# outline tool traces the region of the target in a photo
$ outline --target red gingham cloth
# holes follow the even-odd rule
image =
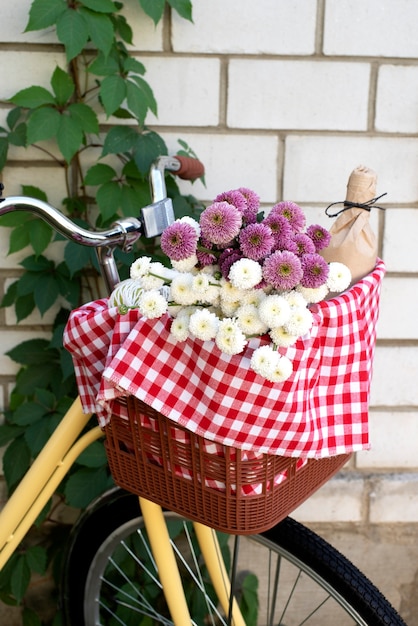
[[[156,320],[143,319],[137,310],[131,310],[125,315],[120,315],[116,308],[109,308],[105,299],[90,303],[72,312],[64,335],[64,345],[72,353],[83,408],[87,412],[96,412],[101,426],[105,425],[113,412],[120,415],[124,409],[116,400],[120,396],[133,395],[177,423],[215,443],[236,447],[256,453],[266,453],[305,458],[332,456],[369,448],[368,425],[368,404],[379,307],[380,285],[385,272],[384,261],[378,260],[375,270],[341,295],[311,307],[315,323],[310,332],[290,348],[281,351],[293,361],[293,374],[282,384],[271,383],[250,369],[249,364],[254,349],[270,340],[265,337],[251,339],[243,354],[230,356],[221,353],[212,341],[189,340],[179,343],[169,333],[171,320],[168,315]]]

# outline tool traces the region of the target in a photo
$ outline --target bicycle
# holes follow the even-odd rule
[[[104,494],[87,509],[76,524],[66,554],[62,588],[62,608],[67,626],[174,624],[178,626],[216,624],[264,624],[288,626],[295,624],[356,624],[360,626],[405,625],[404,621],[372,583],[338,551],[310,530],[288,517],[286,507],[280,514],[281,521],[273,523],[264,521],[265,510],[260,519],[270,527],[257,531],[248,519],[245,535],[239,532],[239,522],[232,535],[219,521],[217,531],[199,521],[191,521],[174,510],[166,510],[147,497],[134,495],[118,486]],[[0,514],[0,570],[13,553],[79,454],[89,445],[103,436],[103,430],[98,425],[81,436],[92,415],[84,415],[78,398],[61,422]],[[156,236],[174,219],[164,182],[165,170],[190,178],[197,177],[194,162],[173,157],[160,157],[149,172],[153,204],[142,209],[140,218],[127,218],[116,222],[108,231],[90,232],[78,227],[56,209],[34,198],[14,197],[3,199],[0,204],[0,215],[15,210],[31,211],[46,221],[65,237],[96,248],[102,275],[109,293],[119,280],[113,253],[117,246],[128,251],[139,236]],[[329,466],[309,492],[305,490],[295,503],[302,501],[345,463],[349,455],[343,455],[335,460],[325,460],[324,466]],[[123,432],[122,447],[130,444]],[[274,467],[269,479],[280,471]],[[193,489],[193,482],[189,480],[187,489]],[[150,463],[153,471],[159,463]]]

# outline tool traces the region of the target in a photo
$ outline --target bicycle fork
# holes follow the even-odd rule
[[[171,543],[166,523],[161,506],[140,497],[140,505],[152,552],[157,565],[160,580],[172,619],[175,626],[186,626],[192,622],[188,608],[175,555]],[[225,615],[232,614],[232,619],[227,622],[233,626],[246,626],[235,598],[230,605],[231,584],[228,577],[215,531],[210,528],[199,523],[195,522],[194,527],[197,539],[214,588]]]

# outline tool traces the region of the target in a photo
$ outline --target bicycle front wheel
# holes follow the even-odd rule
[[[288,518],[262,535],[240,537],[235,590],[247,626],[295,626],[304,624],[312,626],[358,625],[363,626],[407,626],[394,609],[368,579],[334,548],[304,526]],[[73,626],[172,625],[136,499],[134,510],[131,496],[125,496],[129,501],[129,506],[122,505],[122,500],[115,500],[113,514],[111,506],[95,525],[88,524],[77,535],[68,559],[64,602],[67,624]],[[176,554],[193,623],[197,626],[225,626],[228,621],[217,600],[196,541],[191,522],[167,511],[165,515],[171,539]],[[218,532],[219,541],[225,564],[229,569],[234,538]]]

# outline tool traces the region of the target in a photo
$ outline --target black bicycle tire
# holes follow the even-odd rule
[[[357,612],[363,621],[359,622],[371,626],[406,626],[405,622],[372,582],[365,576],[344,556],[340,552],[309,529],[292,519],[288,517],[280,523],[260,536],[278,548],[290,558],[300,562],[307,571],[311,570],[313,576],[318,576],[342,597],[346,603]],[[129,520],[138,518],[139,511],[137,498],[116,488],[95,503],[84,515],[75,528],[66,554],[61,597],[64,625],[69,626],[86,626],[83,613],[84,593],[88,569],[97,551],[110,533]]]

